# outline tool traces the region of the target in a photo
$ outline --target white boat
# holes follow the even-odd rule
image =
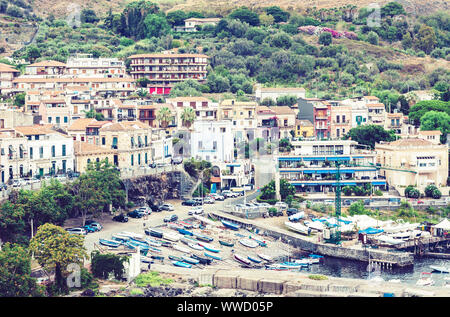
[[[377,240],[380,242],[391,245],[395,245],[402,244],[404,241],[400,239],[396,239],[390,236],[386,235],[381,235],[377,237],[376,236],[376,241]]]
[[[303,235],[307,235],[309,234],[311,230],[306,226],[302,225],[301,223],[285,222],[285,226],[289,229],[298,233],[305,234]]]
[[[260,253],[256,254],[262,259],[268,262],[272,262],[273,260],[273,258],[268,255]]]
[[[147,244],[148,242],[148,245],[156,247],[160,247],[162,246],[161,242],[154,240],[146,238],[144,240]]]
[[[245,246],[251,248],[255,248],[259,246],[259,243],[257,241],[248,239],[243,239],[239,240],[240,243]]]
[[[431,273],[425,272],[424,273],[423,271],[422,276],[417,282],[416,285],[419,286],[430,286],[434,285],[434,281],[432,278]]]
[[[144,237],[144,235],[131,232],[125,231],[121,231],[123,232],[118,233],[124,236],[126,236],[137,239],[143,239]]]
[[[176,242],[179,241],[182,236],[182,235],[179,234],[174,232],[163,232],[163,238],[167,240]]]
[[[190,247],[193,249],[198,250],[203,250],[203,247],[199,245],[196,243],[189,242],[188,245]]]
[[[185,253],[189,253],[187,254],[191,253],[191,250],[187,248],[177,245],[174,245],[173,248],[178,251]]]
[[[251,266],[251,261],[244,257],[238,254],[234,254],[234,256],[235,260],[241,263],[242,264],[249,266]]]
[[[322,222],[318,221],[305,221],[304,223],[307,227],[311,229],[311,230],[322,231],[326,228],[324,224]]]
[[[429,267],[433,269],[433,271],[434,271],[442,273],[450,273],[450,267],[440,266],[435,266],[433,265]]]

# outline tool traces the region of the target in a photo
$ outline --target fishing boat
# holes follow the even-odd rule
[[[141,262],[145,263],[149,263],[153,264],[154,262],[152,259],[146,256],[141,256],[140,261],[141,259]]]
[[[431,265],[430,267],[433,271],[443,273],[450,273],[450,267],[441,266],[437,266]]]
[[[300,271],[301,267],[302,266],[293,266],[285,265],[280,263],[277,263],[273,264],[269,264],[265,265],[265,269],[267,270],[286,271]]]
[[[239,240],[240,243],[245,246],[251,248],[255,248],[259,246],[259,243],[253,240],[247,239],[243,239]]]
[[[148,250],[150,250],[152,252],[158,253],[162,253],[162,250],[151,246],[148,246]]]
[[[207,257],[209,257],[213,259],[221,261],[222,259],[223,258],[213,255],[210,254],[205,252],[204,255]]]
[[[296,232],[301,234],[308,235],[310,234],[311,229],[306,226],[305,226],[300,223],[285,222],[285,226],[289,229]]]
[[[102,245],[115,248],[119,247],[122,243],[117,241],[110,240],[104,239],[99,239],[99,243]]]
[[[306,221],[304,222],[305,226],[306,226],[312,230],[321,231],[323,231],[325,228],[326,227],[322,222],[318,221]]]
[[[220,240],[219,239],[219,243],[224,246],[231,247],[235,246],[234,245],[234,243],[230,241]]]
[[[141,234],[139,234],[131,232],[125,231],[120,232],[121,235],[127,236],[131,238],[139,239],[143,239],[145,237]]]
[[[203,247],[196,243],[189,242],[187,245],[193,249],[198,250],[203,250]]]
[[[239,230],[240,226],[239,224],[235,224],[231,222],[225,220],[221,220],[222,224],[227,228],[234,230]]]
[[[130,238],[127,236],[126,236],[119,234],[114,234],[113,236],[112,234],[112,239],[116,241],[125,242],[129,240]]]
[[[207,242],[210,242],[214,240],[213,238],[206,235],[201,234],[197,233],[193,233],[195,237],[199,240]]]
[[[192,243],[198,243],[198,242],[195,238],[188,236],[184,236],[179,240],[183,243],[187,245],[187,244]]]
[[[155,247],[161,247],[162,245],[163,244],[159,241],[146,238],[143,240],[149,245]]]
[[[149,228],[144,230],[146,234],[154,237],[161,238],[163,237],[163,231],[159,229],[155,228]]]
[[[176,261],[182,261],[184,260],[180,257],[174,256],[175,255],[170,255],[167,257],[171,260]]]
[[[191,268],[192,266],[191,264],[180,261],[172,261],[172,264],[175,266],[187,268]]]
[[[178,245],[173,245],[173,248],[178,251],[185,253],[191,253],[191,250],[188,249]]]
[[[309,253],[308,257],[311,263],[314,264],[320,263],[323,259],[324,257],[322,255],[310,254]]]
[[[220,251],[220,249],[218,249],[209,244],[203,242],[199,242],[198,244],[203,247],[206,251],[214,252],[215,253],[219,253]]]
[[[163,238],[168,240],[176,242],[179,241],[182,236],[180,234],[172,232],[163,232]]]
[[[180,257],[183,259],[183,262],[189,263],[194,265],[199,264],[199,260],[186,256],[185,257],[184,255]]]
[[[167,225],[168,228],[176,230],[180,229],[184,229],[184,226],[181,224],[173,222],[169,222]]]
[[[153,259],[159,260],[162,261],[164,260],[164,256],[153,255],[149,256]]]
[[[247,266],[251,266],[251,261],[244,257],[238,254],[234,254],[234,259],[238,262]]]
[[[303,267],[307,267],[311,264],[308,262],[291,262],[287,261],[280,264],[290,267],[299,267],[297,268]]]
[[[249,238],[257,242],[260,246],[265,247],[267,246],[266,242],[255,238],[251,236]]]
[[[273,258],[265,254],[260,253],[259,252],[258,257],[268,262],[272,262],[273,260]]]
[[[131,242],[131,243],[139,245],[143,247],[148,247],[149,245],[148,243],[139,239],[134,238],[130,238],[129,242]]]
[[[261,263],[262,261],[262,259],[258,258],[259,257],[253,255],[249,255],[247,258],[251,261],[257,263]]]
[[[189,222],[185,221],[178,221],[178,223],[182,225],[185,229],[191,229],[193,228],[193,224]]]
[[[192,258],[199,260],[199,261],[201,264],[205,264],[207,265],[211,264],[212,260],[211,258],[207,258],[200,256],[196,254],[194,254],[193,253]]]
[[[416,285],[419,286],[430,286],[434,285],[434,281],[432,278],[431,273],[426,272],[422,272],[421,278],[416,282]]]
[[[193,233],[192,232],[185,229],[177,229],[178,232],[183,235],[193,236]]]

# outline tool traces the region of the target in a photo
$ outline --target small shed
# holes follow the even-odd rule
[[[435,236],[443,236],[448,235],[448,234],[450,231],[450,221],[446,218],[439,223],[433,226],[432,227],[432,235]]]

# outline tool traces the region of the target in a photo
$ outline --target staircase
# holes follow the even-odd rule
[[[199,184],[199,180],[195,183],[193,179],[183,170],[179,171],[177,171],[175,175],[175,180],[178,181],[179,185],[179,191],[180,199],[184,200],[189,198],[192,197],[192,194],[195,190]]]

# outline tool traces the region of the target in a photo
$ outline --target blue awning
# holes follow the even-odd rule
[[[291,185],[296,186],[303,186],[301,185],[310,186],[316,186],[320,184],[317,183],[291,183]]]
[[[372,185],[386,185],[386,182],[384,181],[376,181],[372,182]]]
[[[325,157],[306,157],[302,159],[305,161],[325,161]]]
[[[278,160],[281,161],[301,161],[301,158],[295,157],[296,158],[292,157],[279,157]]]
[[[227,164],[226,167],[239,167],[242,165],[238,164]]]
[[[350,161],[350,157],[327,157],[327,160],[332,161]]]

